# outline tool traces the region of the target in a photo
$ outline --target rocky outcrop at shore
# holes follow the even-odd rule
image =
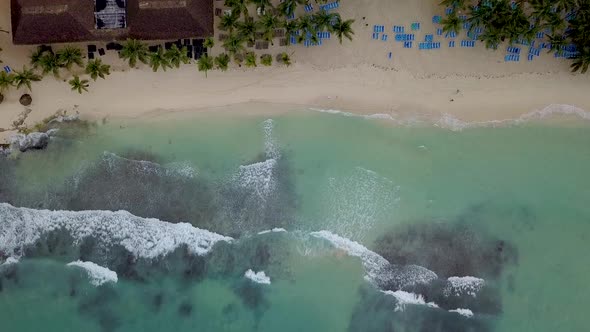
[[[16,134],[10,138],[10,146],[12,151],[18,150],[22,152],[33,149],[42,149],[46,148],[49,143],[50,136],[46,133],[38,132],[34,132],[26,135],[24,134]]]

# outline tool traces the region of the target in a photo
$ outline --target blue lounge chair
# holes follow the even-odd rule
[[[539,39],[543,39],[545,34],[544,32],[539,32],[536,34],[536,38]]]
[[[396,33],[404,33],[404,26],[393,26],[393,32]]]
[[[387,34],[383,34],[381,40],[383,41],[387,41],[388,37],[388,35]]]
[[[529,54],[528,57],[528,61],[532,61],[534,59],[534,55],[533,54]]]
[[[425,35],[425,41],[428,42],[432,42],[433,40],[433,36],[432,34],[429,34]]]
[[[392,59],[392,52],[389,52],[388,54],[388,58],[391,59]]]
[[[313,6],[312,4],[308,4],[304,6],[304,8],[305,12],[309,12],[313,11]]]
[[[445,13],[446,15],[450,15],[452,13],[453,9],[454,8],[449,7],[447,9],[446,7]]]
[[[452,40],[450,41],[449,42],[449,48],[454,48],[455,46],[455,42],[456,41]]]
[[[435,15],[434,17],[433,15],[432,22],[435,24],[439,24],[442,18],[441,16],[437,15]]]
[[[462,21],[466,21],[467,20],[467,16],[465,15],[461,15],[457,17]]]
[[[293,36],[291,36],[290,39],[290,44],[295,45],[293,44],[297,44],[297,41],[295,37]]]
[[[293,12],[292,14],[286,17],[287,19],[288,20],[292,20],[296,17],[295,16]]]
[[[4,66],[3,68],[6,73],[11,73],[12,71],[12,69],[8,66]]]
[[[443,32],[443,29],[441,28],[437,28],[436,33],[438,36],[442,36]]]
[[[375,31],[372,35],[372,39],[377,40],[379,39],[379,34],[376,32]]]
[[[413,22],[411,25],[411,29],[412,31],[416,31],[420,30],[420,23],[418,22]]]
[[[520,48],[511,46],[508,46],[507,48],[507,52],[510,53],[519,54],[520,52]]]
[[[451,32],[446,33],[445,38],[456,38],[456,33],[455,31],[451,31]]]
[[[403,45],[403,48],[412,48],[412,41],[405,41]]]

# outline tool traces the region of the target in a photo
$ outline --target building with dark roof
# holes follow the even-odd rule
[[[14,44],[41,44],[92,41],[101,41],[119,40],[130,38],[149,40],[159,40],[198,37],[207,37],[213,35],[213,0],[55,0],[11,0],[12,35]]]

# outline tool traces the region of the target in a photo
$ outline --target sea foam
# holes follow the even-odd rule
[[[403,311],[408,304],[413,305],[424,305],[432,308],[436,308],[440,307],[435,303],[431,302],[426,303],[422,295],[407,292],[399,290],[397,291],[381,291],[385,294],[393,296],[396,298],[397,302],[395,309],[395,311]]]
[[[366,273],[366,279],[380,286],[396,287],[398,289],[418,284],[427,284],[438,278],[434,272],[420,266],[414,265],[410,265],[400,266],[391,264],[384,258],[378,254],[368,249],[359,243],[325,230],[315,232],[311,232],[312,236],[325,239],[337,248],[346,251],[348,255],[360,258]]]
[[[254,272],[253,270],[249,269],[245,272],[244,277],[245,277],[253,281],[254,282],[261,284],[271,284],[271,282],[270,277],[266,276],[265,272],[264,271]]]
[[[86,261],[86,262],[78,260],[73,262],[68,263],[67,266],[72,266],[81,268],[85,270],[90,280],[90,283],[95,286],[99,286],[105,283],[110,282],[117,283],[118,279],[116,272],[112,271],[107,268],[103,267],[92,262]]]
[[[272,228],[274,229],[266,230],[258,232],[258,235],[261,235],[269,233],[286,232],[288,232],[283,228]]]
[[[351,117],[357,117],[367,119],[375,119],[388,120],[400,125],[432,125],[454,131],[458,131],[469,128],[502,126],[522,124],[530,121],[541,120],[560,115],[575,116],[583,120],[590,120],[590,112],[584,110],[574,105],[562,104],[550,104],[542,109],[529,112],[514,118],[508,118],[499,120],[479,121],[474,121],[470,122],[461,120],[451,114],[445,113],[438,119],[429,119],[425,116],[421,116],[405,119],[397,118],[389,114],[384,114],[380,113],[364,115],[330,109],[326,109],[308,108],[312,111]]]
[[[449,310],[449,312],[453,312],[466,317],[469,318],[473,316],[474,315],[472,311],[468,309],[458,308],[459,309]]]
[[[457,296],[468,295],[474,297],[476,297],[477,292],[479,292],[485,283],[484,279],[473,277],[472,276],[458,277],[454,276],[447,279],[447,284],[443,290],[443,295],[447,296]]]
[[[85,238],[91,236],[108,245],[120,244],[136,257],[153,258],[167,254],[182,245],[186,245],[189,251],[198,255],[205,255],[211,250],[214,244],[220,241],[231,242],[232,238],[194,227],[187,223],[170,223],[151,218],[143,218],[135,216],[125,211],[80,211],[82,212],[38,210],[14,207],[5,203],[0,203],[0,250],[12,256],[18,257],[24,252],[23,248],[34,243],[49,232],[63,230],[68,232],[74,238],[74,245],[78,244]]]

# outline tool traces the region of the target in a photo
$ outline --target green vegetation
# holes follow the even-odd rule
[[[213,69],[213,59],[211,56],[207,55],[203,55],[198,59],[197,64],[198,70],[201,71],[205,72],[205,76],[207,77],[207,73],[208,71]]]
[[[91,78],[95,81],[96,81],[98,77],[105,79],[105,76],[110,74],[110,65],[103,64],[101,59],[97,59],[93,60],[89,60],[87,64],[85,70],[86,74],[90,75]]]
[[[30,92],[32,89],[31,83],[39,81],[43,78],[41,76],[35,73],[32,69],[27,69],[24,65],[22,71],[16,71],[15,69],[14,84],[16,85],[17,89],[19,89],[23,87],[27,87],[27,88]]]
[[[69,70],[74,64],[80,67],[83,67],[83,60],[82,51],[78,48],[70,46],[67,46],[59,50],[56,54],[58,61],[60,67],[64,67]]]
[[[292,62],[290,56],[285,52],[284,52],[277,55],[277,62],[283,63],[284,65],[289,66],[293,63]]]
[[[208,37],[204,40],[203,45],[205,47],[209,50],[213,47],[215,43],[213,38],[212,37]]]
[[[59,69],[61,68],[58,56],[55,54],[51,52],[45,52],[41,57],[39,61],[39,65],[42,70],[42,75],[47,75],[45,74],[51,73],[56,77],[60,76],[59,75]]]
[[[186,64],[190,63],[190,59],[187,55],[187,48],[183,46],[180,50],[175,43],[173,44],[170,49],[165,52],[164,57],[166,58],[170,65],[170,67],[175,66],[173,67],[179,68],[181,63]]]
[[[519,0],[513,3],[509,0],[487,0],[481,1],[459,0],[443,0],[440,5],[452,8],[452,13],[441,21],[444,32],[461,30],[463,23],[456,14],[461,10],[467,17],[466,22],[470,25],[468,33],[472,34],[476,28],[483,28],[484,32],[477,37],[489,48],[496,49],[501,43],[506,41],[511,44],[520,41],[532,41],[539,32],[544,32],[546,36],[546,41],[552,45],[550,51],[556,52],[560,55],[573,60],[571,67],[573,72],[579,71],[585,74],[590,64],[590,0]]]
[[[0,73],[0,95],[2,95],[12,87],[14,83],[14,78],[15,80],[14,74],[9,74],[3,71],[1,72]]]
[[[149,56],[149,64],[153,71],[155,72],[160,68],[162,68],[165,72],[168,67],[172,67],[171,66],[162,48],[160,46],[157,51],[149,53],[148,58]]]
[[[81,79],[76,74],[73,79],[69,80],[69,83],[71,87],[72,91],[76,91],[81,94],[83,92],[88,90],[89,85],[89,81],[85,79]]]
[[[247,52],[245,56],[245,65],[248,67],[257,67],[257,57],[255,53],[253,52]]]
[[[262,56],[261,54],[260,60],[261,64],[265,66],[271,66],[272,64],[272,56],[269,54],[263,54]]]
[[[220,54],[215,58],[215,63],[217,68],[223,71],[227,71],[230,60],[230,58],[228,54],[224,53]]]
[[[137,40],[133,39],[128,39],[123,43],[123,47],[119,54],[120,58],[128,61],[130,67],[135,67],[138,60],[146,65],[148,62],[148,58],[149,50],[147,44]]]

